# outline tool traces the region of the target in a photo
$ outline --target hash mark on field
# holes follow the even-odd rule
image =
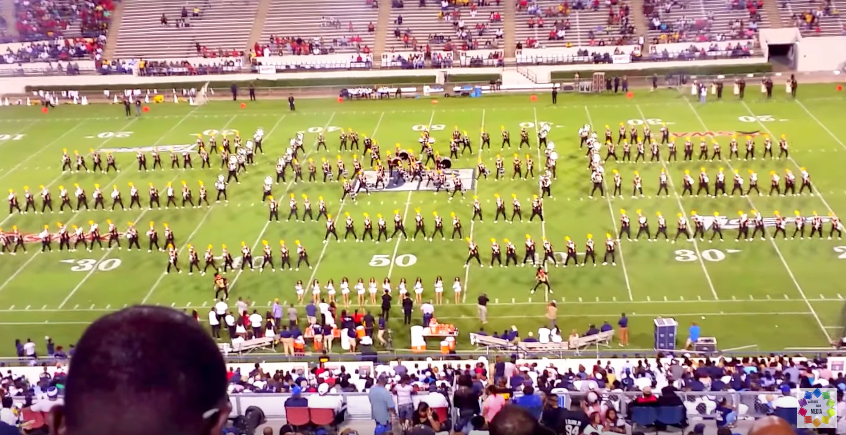
[[[191,307],[192,303],[190,302],[189,301],[186,305],[186,309],[187,308]]]
[[[11,305],[9,309],[9,311],[13,310],[15,306],[16,305]]]
[[[92,310],[96,307],[94,306],[96,305],[92,304],[89,309],[90,310]]]
[[[46,303],[45,305],[43,305],[41,309],[43,310],[47,308],[47,307]]]
[[[668,297],[666,296],[664,296],[664,301],[668,301]]]
[[[842,301],[843,297],[842,295],[838,293],[837,295],[838,299],[841,299]]]
[[[73,309],[75,310],[79,308],[79,306],[80,305],[76,304]]]
[[[702,300],[701,295],[697,295],[697,299],[700,301]]]
[[[649,296],[647,296],[647,300],[648,302],[651,301],[651,297]]]
[[[785,300],[789,300],[789,298],[787,294],[785,294],[783,295]]]
[[[111,308],[111,305],[109,304],[108,303],[105,309],[107,310]]]
[[[732,295],[732,300],[736,300],[736,296]]]
[[[680,300],[683,301],[684,301],[684,297],[682,296],[680,296]]]
[[[27,305],[25,308],[25,310],[29,310],[31,306],[32,305]]]
[[[175,307],[175,302],[173,303],[171,303],[171,307]]]

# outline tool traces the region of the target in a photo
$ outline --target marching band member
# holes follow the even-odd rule
[[[166,274],[170,274],[171,268],[177,269],[175,270],[181,275],[181,270],[178,266],[178,252],[172,245],[167,247],[168,251],[168,258],[169,258],[167,267]]]
[[[698,186],[696,194],[697,198],[699,196],[700,192],[704,189],[706,196],[711,197],[710,188],[710,180],[708,176],[704,167],[701,167],[698,182]]]
[[[33,212],[37,213],[37,209],[35,205],[35,202],[33,194],[30,191],[28,186],[24,186],[24,190],[25,206],[23,211],[23,215],[27,213],[31,207]],[[96,208],[96,202],[95,204],[95,210]]]
[[[478,246],[469,237],[465,238],[468,243],[468,256],[464,264],[464,267],[468,267],[471,260],[476,259],[480,267],[482,265],[479,254]]]
[[[442,240],[445,240],[445,236],[443,230],[443,220],[441,216],[435,211],[434,213],[433,211],[435,227],[429,238],[429,242],[433,241],[434,235],[440,233]]]
[[[656,142],[652,141],[650,145],[650,151],[651,153],[650,162],[655,161],[661,162],[660,155],[660,150],[659,146]]]
[[[381,214],[377,214],[378,222],[377,220],[378,231],[376,241],[377,244],[380,243],[382,236],[384,235],[386,242],[391,240],[388,236],[386,226],[386,222],[383,218]]]
[[[164,251],[160,247],[158,241],[158,233],[153,222],[151,220],[150,224],[149,229],[146,234],[148,237],[148,253],[152,252],[154,245],[157,251]]]
[[[86,193],[79,185],[79,184],[74,183],[75,188],[76,186],[75,195],[77,199],[77,203],[76,210],[78,211],[84,205],[86,210],[89,210]]]
[[[13,189],[9,189],[9,194],[7,198],[9,205],[9,214],[12,214],[15,209],[18,213],[22,213],[16,194]]]
[[[536,266],[535,254],[536,252],[535,247],[535,243],[529,234],[526,234],[525,239],[526,237],[525,246],[525,252],[523,260],[520,267],[524,267],[527,261],[531,260],[532,265]]]
[[[764,151],[762,157],[762,159],[766,159],[767,155],[769,155],[771,159],[772,158],[773,158],[772,146],[772,142],[768,134],[764,134]]]
[[[677,162],[677,150],[674,141],[670,141],[667,143],[668,149],[668,156],[666,162]],[[663,143],[663,138],[662,140],[662,145]]]
[[[211,266],[213,271],[217,272],[218,270],[216,263],[215,257],[213,251],[213,246],[210,244],[204,254],[204,269],[200,272],[203,277]]]
[[[688,241],[691,241],[691,236],[689,231],[687,227],[688,223],[686,217],[681,213],[676,214],[678,215],[677,233],[671,243],[676,243],[680,235],[683,234],[686,236]]]
[[[474,202],[472,206],[473,208],[473,215],[471,219],[471,221],[475,221],[475,219],[478,215],[480,222],[483,222],[483,217],[480,203],[478,199],[478,196],[474,196]]]
[[[497,193],[495,194],[496,208],[496,213],[494,223],[498,223],[498,219],[501,213],[503,220],[508,221],[507,217],[505,213],[505,204],[500,195]]]
[[[77,173],[82,171],[80,170],[85,168],[85,172],[92,172],[87,168],[84,156],[80,155],[77,150],[74,150],[75,158],[76,162],[75,169]]]
[[[815,210],[811,219],[811,231],[808,239],[813,239],[814,235],[818,233],[820,240],[823,236],[822,232],[823,226],[822,217],[819,216]]]
[[[659,176],[659,187],[656,196],[660,196],[661,192],[664,192],[665,196],[669,197],[668,186],[668,177],[666,173],[665,168],[661,168]]]
[[[551,191],[551,173],[548,169],[543,176],[542,175],[539,181],[541,192],[541,199],[545,196],[552,198]]]
[[[600,194],[604,199],[605,196],[603,178],[603,174],[599,171],[594,170],[591,175],[591,180],[593,184],[593,187],[589,195],[589,198],[593,198],[596,191],[599,190]]]
[[[722,160],[721,154],[721,150],[720,145],[717,141],[712,139],[713,151],[710,160],[711,161],[717,160],[718,161]]]
[[[280,240],[280,270],[284,271],[287,264],[288,270],[293,269],[290,259],[290,252],[285,244],[284,240]]]
[[[143,171],[147,172],[148,171],[147,166],[147,161],[146,156],[143,152],[139,151],[138,150],[136,157],[136,158],[138,165],[138,170],[139,172],[143,170]]]
[[[831,227],[828,239],[831,240],[835,232],[837,233],[838,240],[842,240],[842,226],[841,222],[837,216],[832,212],[829,213]]]
[[[715,211],[714,218],[712,224],[712,235],[708,243],[712,243],[714,238],[717,236],[719,236],[721,242],[724,240],[721,228],[721,223],[719,213]]]
[[[652,241],[651,233],[649,229],[648,222],[646,217],[641,210],[637,210],[639,228],[634,240],[635,242],[639,241],[641,234],[645,233],[647,237],[647,241]],[[658,212],[659,222],[659,228],[662,217]]]
[[[28,253],[27,252],[24,242],[23,237],[18,229],[18,228],[15,224],[12,228],[12,232],[8,238],[10,244],[14,244],[14,247],[11,251],[11,255],[16,255],[18,248],[22,249],[24,254]],[[84,236],[81,238],[83,239],[82,243],[84,247],[85,245]]]
[[[639,159],[643,161],[644,162],[646,162],[645,157],[645,150],[643,142],[636,142],[636,146],[637,154],[634,160],[634,163],[637,163]],[[634,144],[635,140],[633,140]]]
[[[189,274],[187,275],[192,275],[195,267],[199,272],[200,270],[199,260],[198,253],[190,243],[186,246],[188,247],[189,265]]]
[[[312,210],[311,204],[306,194],[302,194],[304,211],[302,221],[305,221],[307,217],[308,218],[313,222],[315,221]],[[319,214],[318,217],[319,219]]]
[[[504,126],[501,126],[501,132],[502,137],[501,150],[504,150],[505,146],[507,145],[509,149],[511,149],[510,138],[510,133],[506,130],[505,130]]]
[[[704,223],[704,219],[697,214],[694,209],[691,213],[691,219],[694,225],[694,232],[691,238],[695,239],[698,235],[700,241],[704,241],[705,232]]]
[[[289,202],[289,214],[286,221],[290,221],[293,215],[295,221],[299,222],[300,220],[298,210],[298,206],[296,198],[294,193],[291,192]]]
[[[749,235],[748,230],[749,221],[747,215],[741,211],[738,211],[738,215],[740,216],[739,220],[738,233],[735,241],[746,240],[744,239],[752,240],[747,236]]]
[[[68,171],[72,171],[71,160],[67,153],[67,148],[63,149],[63,154],[61,159],[62,161],[62,172]]]
[[[747,135],[746,138],[746,150],[744,158],[744,160],[746,160],[750,159],[755,160],[755,145],[754,141],[751,136]]]
[[[275,199],[271,196],[268,196],[270,202],[268,203],[269,211],[268,221],[271,221],[275,219],[278,223],[279,219],[278,212],[278,204]]]
[[[749,181],[749,188],[747,189],[746,196],[748,196],[753,188],[757,193],[760,197],[761,193],[758,187],[758,177],[756,172],[752,170],[748,170],[750,174]]]
[[[536,195],[533,195],[532,206],[532,212],[530,218],[530,223],[536,215],[538,216],[542,222],[544,221],[543,208],[543,200]]]
[[[451,237],[451,241],[456,239],[456,234],[458,234],[458,239],[463,238],[462,229],[462,225],[459,217],[453,212],[451,214],[453,226],[453,231]]]
[[[420,212],[420,208],[417,208],[415,218],[415,231],[412,236],[412,241],[415,241],[418,234],[422,232],[424,240],[428,239],[427,238],[425,226],[425,221],[423,217]]]
[[[516,194],[512,194],[513,201],[512,202],[513,209],[511,218],[509,223],[513,223],[516,215],[519,219],[522,224],[523,220],[521,210],[521,206]]]
[[[779,211],[775,210],[774,213],[776,221],[775,224],[775,230],[773,236],[771,236],[771,240],[775,240],[780,232],[783,236],[783,239],[787,240],[786,229],[786,220],[780,215]]]
[[[148,210],[152,210],[153,205],[155,202],[156,207],[160,209],[159,193],[156,187],[155,187],[151,181],[149,184],[149,205]]]
[[[545,237],[542,238],[543,242],[542,245],[544,252],[544,257],[541,263],[545,266],[548,261],[553,262],[555,268],[559,266],[555,257],[555,253],[554,248],[550,241]]]
[[[328,243],[328,236],[333,235],[336,239],[336,241],[341,242],[337,234],[334,221],[330,215],[328,215],[326,223],[326,230],[323,243]]]
[[[644,197],[642,186],[642,179],[638,171],[634,171],[633,183],[632,198],[636,198],[637,193],[642,197]]]
[[[242,241],[241,244],[241,260],[240,271],[244,272],[245,267],[249,266],[251,272],[254,271],[253,257],[252,256],[251,248]]]
[[[178,169],[180,168],[179,161],[179,157],[177,153],[173,152],[171,152],[171,169]],[[189,274],[190,276],[190,271]]]
[[[221,258],[223,263],[223,274],[225,275],[229,269],[235,270],[233,258],[224,243],[222,246],[222,251]]]
[[[729,153],[730,151],[729,157],[728,157],[730,161],[733,157],[739,159],[739,154],[738,150],[739,146],[737,141],[736,139],[736,135],[733,135],[729,145]]]
[[[753,232],[751,236],[748,240],[750,241],[754,239],[756,235],[760,232],[761,240],[766,240],[765,237],[766,236],[765,229],[764,219],[758,211],[753,210],[752,213],[754,216],[754,222],[753,220],[754,227]]]
[[[42,199],[42,203],[41,214],[44,214],[46,209],[49,208],[52,214],[53,210],[52,199],[51,193],[48,188],[43,185],[39,186],[41,190],[40,194]]]
[[[309,269],[313,269],[309,262],[307,252],[305,247],[301,244],[299,240],[295,240],[295,244],[297,245],[297,251],[298,257],[297,266],[295,270],[299,271],[301,264],[304,262]]]
[[[113,243],[116,243],[119,250],[121,250],[121,247],[119,234],[115,224],[109,219],[106,220],[108,227],[108,243],[107,248],[111,249]]]
[[[73,208],[69,198],[69,194],[67,190],[63,186],[59,186],[60,198],[62,202],[60,206],[60,214],[62,214],[65,206],[67,206],[72,212]]]
[[[582,265],[582,267],[586,266],[588,259],[590,258],[592,262],[594,267],[596,267],[595,246],[594,242],[592,238],[592,234],[587,234],[587,240],[585,246],[586,248]]]
[[[42,230],[39,234],[39,238],[42,244],[41,251],[42,253],[48,250],[52,253],[51,234],[49,231],[49,225],[44,225]]]
[[[780,151],[779,155],[776,159],[781,159],[783,155],[785,159],[789,159],[789,147],[788,143],[786,139],[786,135],[782,134],[779,143]]]
[[[802,182],[799,192],[800,196],[803,191],[807,188],[812,197],[814,195],[811,181],[810,176],[805,167],[801,167],[800,170],[801,180],[801,184]]]
[[[190,204],[192,208],[197,208],[193,201],[191,189],[187,185],[186,181],[182,181],[182,187],[181,191],[182,197],[182,203],[181,207],[185,209],[186,203]]]
[[[498,262],[497,263],[499,267],[503,267],[501,251],[499,244],[495,241],[497,240],[493,238],[491,240],[491,259],[490,263],[489,268],[493,267],[494,262]]]
[[[610,259],[612,266],[616,266],[615,256],[615,252],[618,242],[612,238],[610,233],[606,233],[605,250],[602,266],[608,265],[608,261],[610,257]]]
[[[175,200],[175,190],[174,190],[171,182],[167,182],[166,192],[167,200],[165,209],[168,209],[170,204],[174,204],[174,207],[178,208],[178,206]]]
[[[133,244],[139,251],[141,250],[139,242],[139,238],[137,230],[135,227],[133,222],[128,222],[128,228],[126,232],[126,236],[128,240],[128,251],[131,251]]]
[[[685,138],[685,141],[683,145],[684,152],[683,161],[692,161],[693,147],[693,145],[690,137],[689,136]]]
[[[700,153],[698,159],[700,161],[704,160],[708,160],[708,149],[707,144],[703,138],[700,142]]]
[[[408,239],[406,232],[404,228],[404,216],[400,215],[399,210],[395,210],[394,223],[394,230],[391,236],[386,241],[390,241],[399,233],[401,233],[405,240],[409,240]]]
[[[739,175],[739,170],[735,169],[732,171],[734,172],[733,183],[733,188],[731,192],[731,196],[735,196],[735,192],[739,192],[741,196],[745,196],[743,188],[744,181],[742,176]]]
[[[152,170],[155,170],[157,166],[161,169],[163,169],[163,168],[160,155],[157,148],[156,149],[155,147],[151,153],[153,160]]]
[[[795,176],[789,169],[785,169],[785,185],[784,189],[783,194],[790,192],[791,195],[795,195]]]
[[[273,251],[269,244],[266,240],[262,240],[263,247],[262,256],[263,254],[262,264],[260,268],[260,273],[262,273],[268,265],[271,267],[271,271],[275,273],[275,266],[273,262]]]
[[[64,250],[71,251],[72,249],[70,245],[70,235],[66,226],[59,222],[57,225],[58,229],[59,247],[60,251]],[[5,236],[2,232],[2,229],[0,229],[0,256],[5,251],[7,247],[5,244]]]

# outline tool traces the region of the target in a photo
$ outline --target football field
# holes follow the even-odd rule
[[[630,317],[631,348],[652,349],[652,318],[676,317],[683,338],[691,321],[701,324],[703,336],[717,337],[720,349],[775,350],[823,347],[840,334],[846,281],[841,281],[846,260],[846,241],[827,238],[831,226],[826,222],[822,239],[791,239],[794,212],[846,215],[846,187],[841,180],[846,166],[844,100],[832,85],[805,85],[796,101],[780,92],[770,102],[751,88],[743,102],[732,96],[702,105],[686,92],[636,90],[633,98],[560,94],[557,106],[542,94],[535,103],[527,95],[372,101],[301,100],[293,113],[283,101],[221,102],[200,106],[157,104],[141,117],[124,118],[122,105],[61,106],[42,114],[40,107],[13,107],[0,109],[0,189],[16,191],[22,207],[24,185],[37,196],[41,185],[51,189],[55,213],[0,215],[0,227],[8,234],[14,225],[25,234],[38,234],[46,224],[55,233],[59,222],[88,229],[90,220],[105,229],[109,218],[122,230],[135,221],[143,250],[107,249],[60,251],[40,253],[40,243],[27,243],[27,252],[0,256],[0,330],[0,355],[13,356],[12,340],[31,338],[40,344],[45,335],[62,345],[74,343],[88,324],[101,315],[138,302],[198,311],[203,320],[213,303],[212,275],[188,274],[187,243],[193,244],[201,255],[210,244],[218,256],[224,243],[236,258],[242,242],[251,247],[258,266],[264,241],[273,247],[276,264],[280,239],[293,249],[297,240],[308,249],[312,269],[228,272],[233,298],[244,297],[263,315],[274,301],[296,303],[295,281],[351,281],[390,278],[395,288],[400,279],[423,279],[425,300],[434,298],[433,282],[440,275],[446,284],[444,304],[436,307],[435,316],[443,323],[454,323],[463,332],[477,332],[476,299],[483,292],[490,297],[488,332],[517,325],[523,333],[548,324],[543,317],[547,301],[558,301],[561,331],[585,331],[589,323],[615,322],[623,311]],[[339,183],[321,183],[320,160],[325,157],[336,168],[339,129],[351,129],[377,140],[384,155],[398,144],[417,153],[420,131],[428,127],[440,153],[448,156],[450,135],[455,127],[471,136],[473,153],[452,161],[452,169],[474,169],[479,157],[492,170],[498,153],[505,161],[505,178],[495,182],[492,175],[466,185],[466,198],[425,190],[388,189],[342,202]],[[667,217],[671,240],[676,234],[676,215],[720,216],[726,241],[704,240],[670,242],[621,241],[616,264],[560,268],[547,263],[554,293],[530,295],[535,271],[530,267],[489,268],[491,239],[513,241],[522,261],[525,236],[531,236],[540,248],[542,236],[552,241],[561,263],[567,235],[575,241],[581,254],[589,233],[597,242],[597,260],[601,263],[606,233],[616,237],[622,209],[634,220],[638,210],[648,217],[654,233],[658,211]],[[677,136],[678,162],[608,162],[606,185],[611,187],[613,169],[623,175],[623,197],[589,197],[591,186],[584,150],[579,149],[578,129],[589,122],[601,139],[608,124],[617,138],[618,125],[650,126],[655,138],[663,123]],[[212,169],[203,169],[195,156],[193,170],[170,169],[170,153],[163,153],[164,170],[138,172],[134,158],[138,148],[194,145],[197,136],[239,132],[245,141],[263,127],[265,153],[229,188],[229,202],[214,202],[214,180],[221,173],[219,155],[212,154]],[[385,216],[390,234],[394,213],[403,214],[409,237],[377,242],[323,242],[326,222],[286,222],[291,194],[301,202],[305,193],[315,206],[322,195],[342,237],[344,216],[349,212],[360,236],[364,214]],[[275,175],[275,163],[298,131],[305,132],[305,154],[318,165],[318,182],[278,183],[272,193],[280,202],[280,222],[270,222],[261,194],[264,176]],[[549,137],[560,157],[551,197],[544,200],[545,221],[528,221],[532,196],[539,193],[537,178],[511,180],[514,152],[532,156],[536,177],[543,166],[543,152],[538,149],[537,129],[545,122],[551,126]],[[681,196],[685,169],[694,177],[704,168],[713,181],[720,167],[726,173],[729,192],[734,169],[748,179],[748,170],[757,171],[762,196]],[[209,188],[211,207],[147,209],[147,185],[152,182],[163,195],[168,182],[178,188],[184,180],[196,195],[200,180]],[[777,212],[790,219],[786,239],[773,239],[769,219],[766,239],[735,241],[734,218],[753,209],[770,219]],[[120,173],[61,173],[62,149],[87,155],[92,148],[115,152]],[[166,253],[148,253],[145,232],[152,221],[162,235],[164,222],[174,230],[183,273],[165,275]],[[72,192],[75,183],[85,188],[90,197],[96,183],[103,189],[108,210],[58,213],[60,185]],[[799,173],[804,167],[811,175],[815,192],[792,196],[768,196],[770,171]],[[426,218],[427,230],[432,232],[434,211],[444,217],[446,240],[411,239],[417,209]],[[464,235],[479,244],[483,266],[464,267],[468,243],[462,239],[450,240],[452,212],[461,219]],[[144,208],[109,212],[111,186],[116,185],[128,205],[130,181],[139,187]],[[790,159],[762,159],[764,133],[776,139],[784,133],[790,143]],[[494,221],[496,193],[505,199],[510,219],[512,194],[523,204],[524,222]],[[722,145],[722,161],[697,161],[700,137],[712,136]],[[391,322],[397,348],[408,348],[408,329],[401,324],[401,309],[395,305]],[[756,135],[756,160],[743,160],[745,135]],[[694,143],[694,162],[682,162],[682,144],[688,135]],[[670,195],[656,196],[661,169],[669,175]],[[728,142],[735,133],[740,143],[740,159],[728,160]],[[631,197],[632,178],[637,170],[643,178],[643,196]],[[478,151],[480,127],[491,134],[491,150]],[[481,201],[485,221],[471,221],[474,195]],[[459,304],[454,303],[451,282],[459,276],[464,290]],[[531,149],[517,150],[521,127],[530,133]],[[511,132],[511,149],[500,150],[500,129]],[[315,150],[317,132],[324,132],[329,151]],[[351,170],[354,151],[339,154]],[[369,157],[358,156],[368,170]]]

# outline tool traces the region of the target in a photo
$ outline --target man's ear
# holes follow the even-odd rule
[[[49,435],[64,435],[67,433],[67,429],[65,425],[65,415],[64,405],[56,405],[52,407],[48,417]]]

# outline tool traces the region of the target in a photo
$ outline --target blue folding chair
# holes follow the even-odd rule
[[[657,408],[657,420],[658,422],[668,426],[675,426],[680,428],[685,418],[685,414],[686,410],[684,406],[662,406]]]
[[[775,408],[774,413],[777,416],[787,421],[791,426],[796,427],[798,420],[798,408]]]
[[[655,425],[658,418],[658,407],[653,407],[637,406],[632,409],[631,418],[634,426],[640,425],[638,426],[646,427]]]

